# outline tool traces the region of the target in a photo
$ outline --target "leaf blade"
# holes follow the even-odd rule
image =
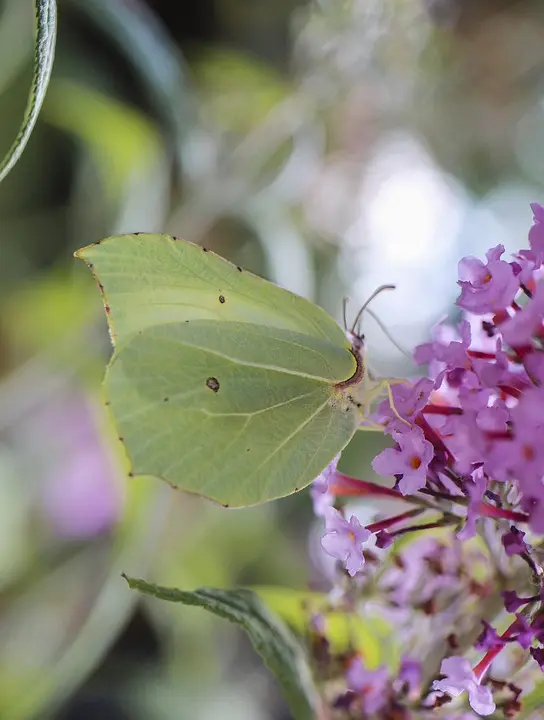
[[[36,34],[32,81],[29,96],[22,123],[15,139],[0,165],[0,182],[5,178],[20,158],[27,144],[35,125],[44,100],[52,71],[55,49],[57,26],[57,10],[55,0],[35,0],[35,22]]]
[[[255,649],[275,676],[293,715],[294,720],[315,720],[319,713],[319,698],[301,647],[281,620],[270,613],[253,592],[244,589],[234,590],[226,590],[203,588],[191,592],[160,586],[123,575],[130,588],[162,600],[201,607],[216,615],[242,627],[248,635]]]

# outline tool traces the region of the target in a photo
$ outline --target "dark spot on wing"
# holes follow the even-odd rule
[[[208,377],[206,381],[206,386],[214,392],[216,393],[219,391],[220,387],[219,381],[214,377]]]
[[[240,272],[242,272],[242,268],[239,266],[237,266],[237,270]]]
[[[167,402],[169,401],[169,397],[164,397],[163,400],[163,402]]]
[[[224,304],[226,301],[224,296],[222,295],[220,295],[219,298],[219,302],[222,304]]]
[[[132,477],[130,478],[134,477],[134,473],[131,471],[130,471],[127,473],[128,477]]]
[[[204,253],[208,252],[208,249],[204,247],[202,247],[203,252],[206,252]]]

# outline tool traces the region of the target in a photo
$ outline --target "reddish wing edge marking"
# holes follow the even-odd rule
[[[338,390],[342,390],[360,382],[362,380],[364,372],[364,367],[362,359],[360,353],[353,349],[353,347],[349,349],[349,350],[355,359],[356,363],[356,369],[351,377],[334,385],[334,388]]]

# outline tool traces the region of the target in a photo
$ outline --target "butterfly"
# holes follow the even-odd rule
[[[385,393],[391,396],[390,381],[376,379],[366,368],[363,338],[356,329],[367,302],[347,332],[320,307],[239,267],[193,243],[162,234],[141,234],[114,236],[75,252],[91,269],[102,293],[114,352],[104,380],[105,396],[135,474],[156,476],[183,490],[201,495],[227,506],[248,506],[285,496],[308,486],[346,446],[368,415],[372,402]]]

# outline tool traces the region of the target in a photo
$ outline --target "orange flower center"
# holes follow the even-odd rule
[[[523,458],[527,461],[531,461],[535,459],[535,454],[534,447],[529,445],[524,445],[522,449],[522,454]]]
[[[410,465],[412,469],[416,470],[421,466],[422,462],[421,458],[417,456],[412,456],[410,459]]]

